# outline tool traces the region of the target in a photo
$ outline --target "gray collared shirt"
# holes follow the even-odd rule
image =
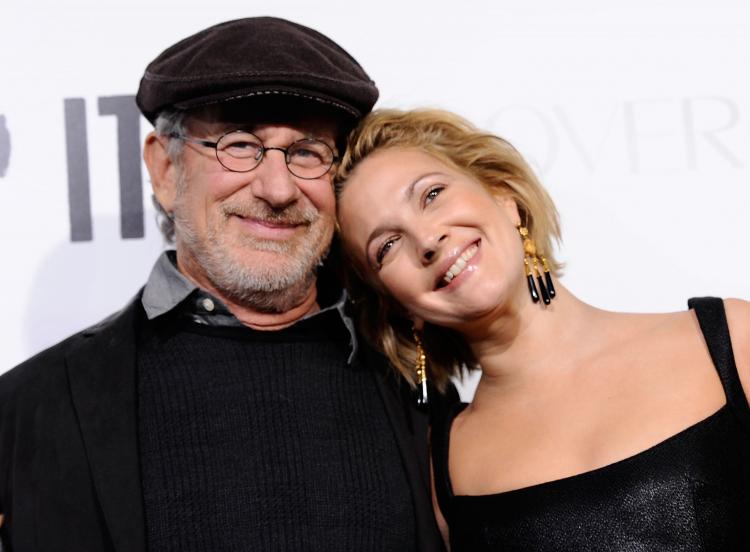
[[[215,326],[243,326],[222,301],[194,284],[179,271],[176,264],[176,251],[168,250],[160,255],[151,272],[143,292],[141,301],[148,319],[152,320],[173,310],[186,301],[191,301],[185,306],[195,322]],[[332,310],[336,310],[350,337],[350,353],[348,361],[351,363],[357,352],[358,345],[353,321],[346,311],[347,295],[345,290],[341,290],[337,300],[320,305],[321,309],[305,318],[312,318]]]

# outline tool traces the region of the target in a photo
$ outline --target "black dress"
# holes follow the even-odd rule
[[[477,496],[453,496],[447,464],[450,428],[454,418],[467,404],[455,405],[444,421],[433,428],[433,456],[436,491],[441,510],[449,526],[452,552],[519,551],[750,551],[750,410],[738,377],[722,301],[714,298],[690,299],[689,306],[694,309],[727,398],[726,404],[714,414],[641,453],[592,471],[503,493]]]

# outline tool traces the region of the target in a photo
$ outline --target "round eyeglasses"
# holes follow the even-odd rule
[[[262,161],[267,151],[276,150],[283,152],[287,168],[292,175],[302,179],[316,179],[324,176],[338,159],[329,145],[321,140],[311,138],[307,138],[296,141],[286,148],[276,147],[266,147],[259,137],[249,132],[241,130],[233,130],[224,134],[215,142],[195,138],[175,133],[170,134],[170,137],[214,149],[218,161],[226,169],[233,172],[249,172],[256,168]]]

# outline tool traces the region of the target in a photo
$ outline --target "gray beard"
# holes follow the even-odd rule
[[[303,301],[316,278],[316,270],[327,254],[329,249],[333,224],[322,220],[323,216],[312,206],[302,208],[294,206],[281,210],[274,210],[261,201],[249,207],[238,202],[224,204],[222,208],[225,222],[232,215],[251,215],[259,219],[274,222],[302,223],[307,225],[308,232],[301,237],[289,242],[258,239],[252,236],[245,236],[240,244],[233,247],[220,239],[221,228],[210,227],[202,240],[195,230],[190,220],[183,216],[178,193],[178,200],[175,206],[175,223],[177,244],[190,254],[198,267],[217,290],[227,298],[238,304],[261,312],[272,313],[286,312]],[[233,248],[272,252],[278,255],[279,261],[270,266],[244,261],[233,254]]]

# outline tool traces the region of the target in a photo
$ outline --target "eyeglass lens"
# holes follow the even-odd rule
[[[334,156],[330,146],[320,140],[312,139],[303,139],[295,142],[287,148],[266,148],[258,137],[251,133],[244,131],[235,131],[222,135],[217,144],[217,156],[220,163],[228,169],[233,171],[244,172],[252,170],[259,165],[267,151],[278,150],[284,152],[286,165],[292,174],[301,178],[318,178],[324,175],[332,165]]]

